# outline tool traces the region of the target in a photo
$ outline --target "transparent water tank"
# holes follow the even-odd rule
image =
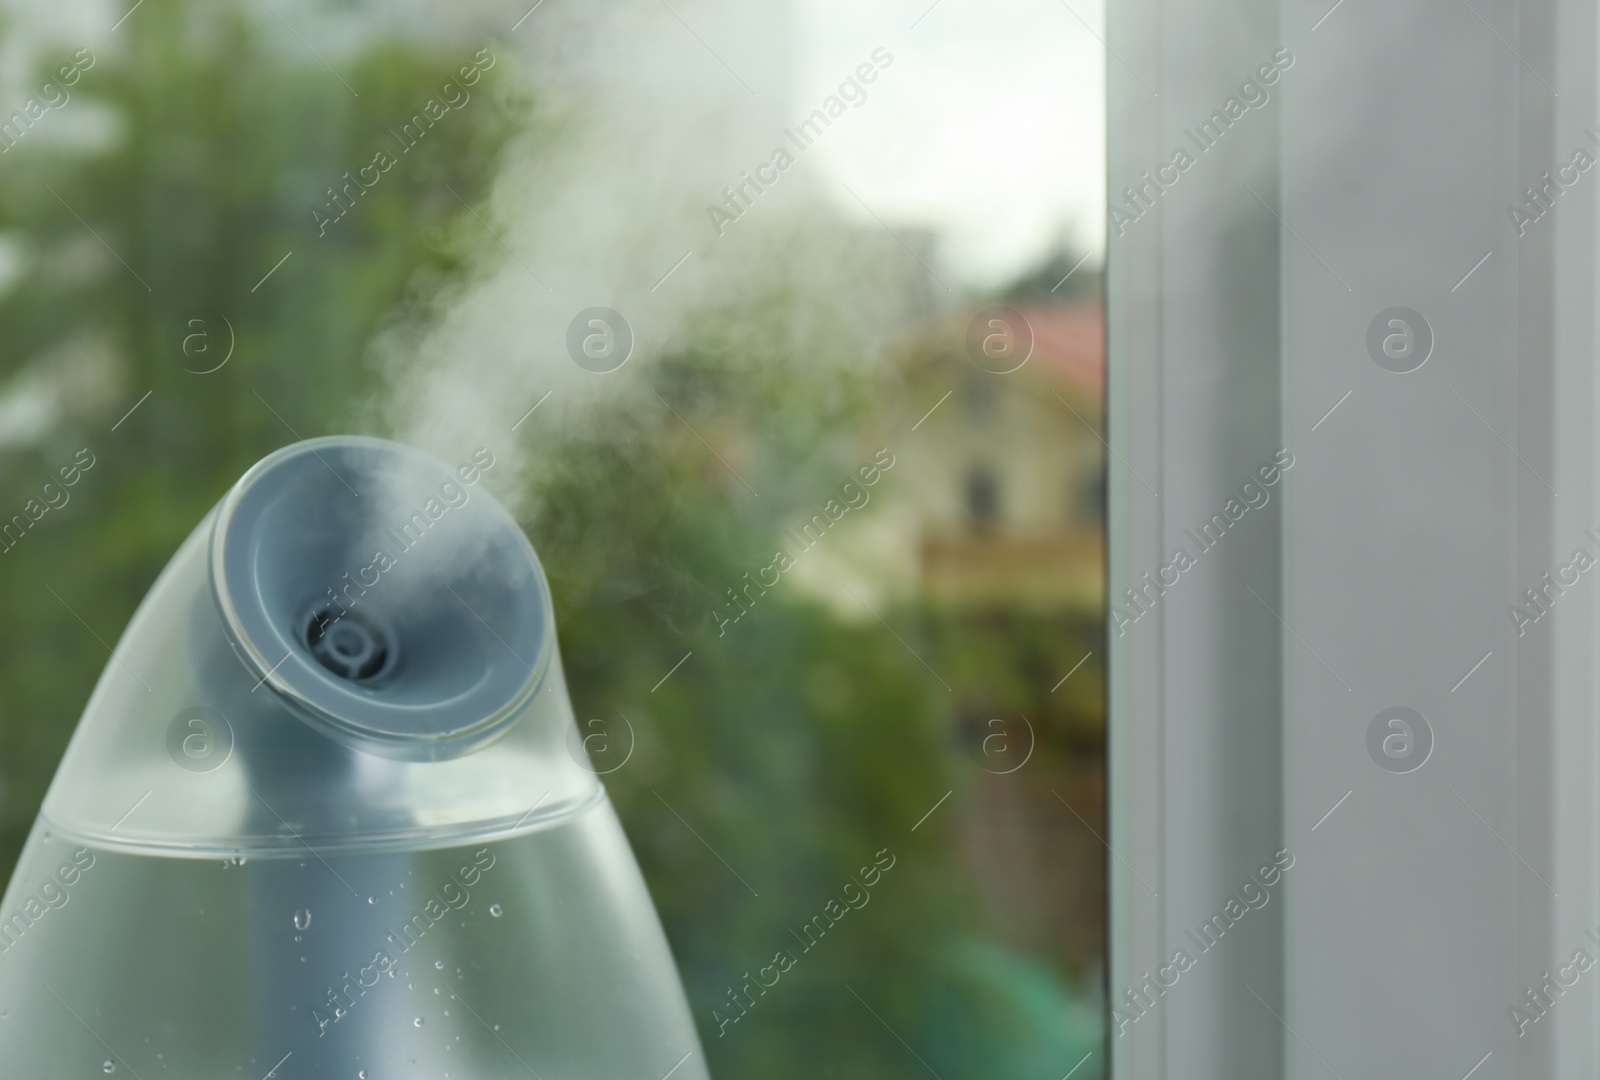
[[[48,1079],[122,1074],[139,1080],[487,1078],[705,1080],[704,1060],[659,920],[604,790],[576,747],[545,579],[529,541],[478,482],[486,454],[454,468],[396,443],[340,436],[297,443],[252,467],[180,548],[134,616],[91,697],[0,907],[0,1076]]]

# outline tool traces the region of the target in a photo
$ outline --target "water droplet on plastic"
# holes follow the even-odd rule
[[[414,1020],[414,1027],[419,1028],[424,1027],[424,1018],[419,1017]]]
[[[375,905],[376,901],[375,897],[368,896],[367,901],[368,905]]]
[[[503,907],[497,903],[491,905],[489,908],[489,912],[492,917],[499,918],[503,913]]]
[[[444,962],[441,960],[437,960],[434,965],[437,970],[443,970],[445,966]]]
[[[103,1073],[108,1074],[115,1073],[116,1067],[115,1062],[108,1060],[103,1063],[102,1068]]]
[[[294,914],[293,919],[294,926],[297,930],[304,931],[308,929],[312,921],[312,912],[308,909],[301,909]]]
[[[360,1070],[357,1076],[357,1080],[369,1080],[369,1074],[367,1070]]]

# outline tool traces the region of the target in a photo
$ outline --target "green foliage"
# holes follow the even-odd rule
[[[471,53],[385,42],[360,53],[342,75],[358,97],[304,50],[267,37],[239,6],[151,1],[121,28],[127,52],[97,55],[62,110],[49,113],[0,160],[0,237],[21,254],[25,272],[0,299],[0,383],[34,379],[45,385],[42,442],[0,454],[0,522],[8,521],[79,448],[89,448],[96,464],[71,490],[68,505],[49,512],[0,559],[0,607],[29,616],[0,621],[0,822],[5,864],[14,857],[76,718],[108,654],[89,632],[110,646],[172,551],[241,472],[266,453],[298,437],[334,431],[373,381],[363,359],[367,339],[419,278],[438,280],[457,268],[425,238],[462,209],[445,184],[469,200],[480,194],[511,121],[487,73],[469,105],[437,125],[321,238],[311,216],[341,175],[369,162],[395,125],[471,58]],[[232,358],[213,374],[197,375],[181,366],[183,337],[198,331],[219,360],[233,337]],[[68,137],[74,126],[108,129],[88,145]],[[110,430],[149,391],[135,413]]]
[[[1043,264],[998,291],[998,298],[1014,302],[1024,301],[1047,302],[1054,300],[1075,299],[1099,295],[1103,288],[1101,271],[1085,262],[1081,250],[1075,253],[1062,249],[1054,253]]]
[[[977,918],[947,828],[952,809],[911,831],[944,793],[962,787],[960,749],[949,744],[946,693],[901,641],[875,624],[840,622],[787,579],[755,597],[739,622],[720,627],[709,613],[748,570],[769,561],[774,529],[710,449],[684,434],[678,416],[643,425],[619,407],[543,454],[559,464],[547,469],[528,528],[551,577],[566,669],[578,718],[625,716],[637,741],[634,758],[606,778],[672,939],[715,1075],[801,1077],[819,1071],[842,1077],[917,1076],[923,1067],[888,1030],[925,1033],[924,1047],[941,1077],[1032,1076],[1041,1061],[1077,1060],[1096,1037],[1094,1017],[1063,1012],[1073,996],[1042,969],[991,944],[967,944]],[[794,417],[813,417],[811,443],[867,423],[864,395],[819,390],[803,373],[724,381],[708,377],[715,364],[686,353],[653,373],[658,389],[697,430],[721,416],[766,415],[763,403],[783,401],[789,422],[743,434],[751,460],[770,461],[795,438]],[[790,491],[817,492],[836,482],[846,450],[790,459],[781,476]],[[826,929],[851,899],[875,856],[894,863],[852,910],[818,939],[804,933],[807,924]],[[914,611],[889,613],[922,652],[932,644],[917,632]],[[1007,642],[992,640],[971,664],[994,663]],[[781,975],[776,964],[782,950],[794,966]]]

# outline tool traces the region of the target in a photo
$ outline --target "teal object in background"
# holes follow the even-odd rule
[[[927,1046],[933,1069],[959,1076],[984,1076],[999,1080],[1027,1080],[1061,1076],[1074,1068],[1072,1080],[1098,1080],[1106,1074],[1105,1035],[1099,983],[1075,989],[1050,969],[998,943],[980,938],[954,942],[942,960],[948,981],[947,994],[934,994],[918,1044]]]

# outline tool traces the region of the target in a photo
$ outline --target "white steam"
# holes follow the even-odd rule
[[[551,437],[593,421],[598,406],[633,408],[642,420],[665,413],[649,382],[650,366],[663,355],[692,345],[760,365],[791,364],[823,377],[845,364],[874,363],[909,325],[921,289],[916,261],[897,240],[875,225],[847,225],[820,200],[816,161],[803,154],[720,236],[706,209],[789,140],[783,132],[817,105],[796,101],[790,83],[792,34],[774,15],[726,0],[703,3],[630,0],[604,6],[543,4],[496,55],[481,92],[510,87],[534,102],[484,202],[460,214],[452,239],[469,258],[466,280],[435,297],[421,320],[390,328],[375,345],[389,385],[372,418],[385,433],[455,464],[486,445],[498,458],[486,484],[514,510]],[[620,311],[635,336],[631,359],[608,375],[583,369],[567,354],[568,327],[578,313],[594,306]]]

